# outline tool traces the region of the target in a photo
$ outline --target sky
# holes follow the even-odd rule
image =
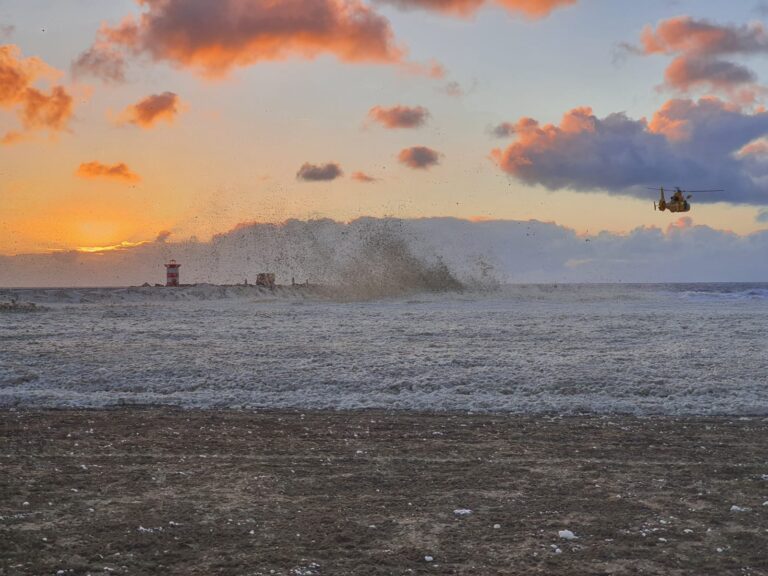
[[[0,256],[78,252],[95,255],[148,242],[206,242],[243,224],[329,218],[343,223],[367,216],[411,219],[449,217],[472,221],[547,222],[580,238],[605,232],[612,238],[626,238],[640,230],[696,229],[748,240],[768,229],[768,117],[765,111],[768,43],[768,4],[753,0],[643,0],[219,0],[0,0]],[[695,196],[693,210],[684,217],[652,210],[658,194],[645,188],[662,185],[726,191]]]

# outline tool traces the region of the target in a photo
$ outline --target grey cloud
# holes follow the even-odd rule
[[[515,131],[515,127],[514,124],[507,122],[503,122],[493,127],[489,130],[491,134],[495,137],[500,138],[506,138],[514,135]]]
[[[690,189],[726,188],[726,195],[701,196],[697,201],[704,202],[722,201],[760,205],[768,205],[768,182],[762,161],[737,155],[738,151],[751,142],[768,133],[768,112],[747,113],[713,99],[697,101],[671,100],[649,121],[632,119],[620,112],[599,119],[587,108],[573,110],[565,115],[560,125],[540,125],[532,119],[522,119],[515,127],[517,139],[508,148],[493,150],[492,156],[502,170],[521,181],[532,185],[539,184],[553,190],[566,189],[586,192],[600,190],[613,194],[643,196],[647,185],[678,185]]]
[[[75,77],[89,76],[93,76],[107,83],[121,83],[125,82],[126,63],[122,54],[109,46],[103,45],[95,45],[79,55],[72,65],[72,72]]]
[[[402,164],[414,169],[426,170],[440,163],[440,153],[434,150],[424,146],[417,146],[402,150],[397,157]]]
[[[332,181],[342,176],[343,172],[337,163],[328,163],[324,165],[315,165],[308,163],[304,163],[297,173],[297,179],[310,182],[323,181]]]

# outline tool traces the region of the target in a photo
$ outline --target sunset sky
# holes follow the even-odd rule
[[[589,234],[603,231],[626,233],[641,226],[665,228],[679,216],[652,211],[656,195],[644,187],[726,188],[726,194],[696,196],[690,222],[746,235],[768,228],[768,135],[768,90],[768,33],[763,27],[768,5],[749,0],[219,0],[0,0],[0,255],[123,246],[163,238],[204,240],[244,223],[327,217],[344,222],[365,215],[410,218],[450,216],[466,219],[540,220]]]

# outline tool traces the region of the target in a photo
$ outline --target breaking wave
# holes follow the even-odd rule
[[[689,300],[705,302],[708,301],[743,301],[768,300],[768,288],[763,284],[704,284],[695,286],[682,285],[678,288],[682,297]]]
[[[224,235],[214,237],[210,243],[185,242],[174,245],[152,244],[125,251],[101,254],[94,274],[116,273],[119,280],[130,274],[130,280],[144,279],[138,287],[68,291],[41,289],[25,292],[0,290],[0,299],[33,297],[38,301],[100,302],[110,299],[125,301],[145,299],[174,300],[203,300],[248,297],[281,297],[296,298],[317,297],[358,300],[403,296],[423,292],[463,291],[466,282],[476,287],[478,283],[469,278],[461,279],[424,239],[399,220],[361,219],[349,224],[342,224],[331,220],[289,221],[283,224],[257,224],[243,225]],[[66,278],[70,271],[94,266],[92,256],[69,253],[45,256],[53,261],[52,269],[61,268],[61,277]],[[162,264],[172,257],[182,263],[182,289],[161,290],[164,271]],[[261,272],[275,272],[279,286],[275,291],[253,286],[253,279]],[[100,278],[95,285],[108,284]],[[77,279],[73,277],[71,286],[77,286]]]
[[[460,291],[465,287],[438,256],[431,259],[416,256],[404,237],[383,227],[375,230],[362,241],[354,252],[340,264],[337,279],[332,289],[337,296],[365,299],[407,295],[422,292],[443,292]]]

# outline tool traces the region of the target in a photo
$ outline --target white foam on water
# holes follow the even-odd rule
[[[177,290],[151,288],[0,291],[0,301],[16,298],[43,304],[46,309],[30,314],[0,314],[0,406],[102,406],[151,403],[195,407],[292,408],[494,411],[522,413],[626,413],[642,415],[768,415],[768,301],[761,299],[689,299],[686,286],[561,285],[506,286],[495,292],[424,292],[380,299],[349,299],[301,288],[265,289],[205,285]],[[725,285],[722,293],[755,290],[754,286]],[[714,287],[702,285],[698,290],[712,293]]]

